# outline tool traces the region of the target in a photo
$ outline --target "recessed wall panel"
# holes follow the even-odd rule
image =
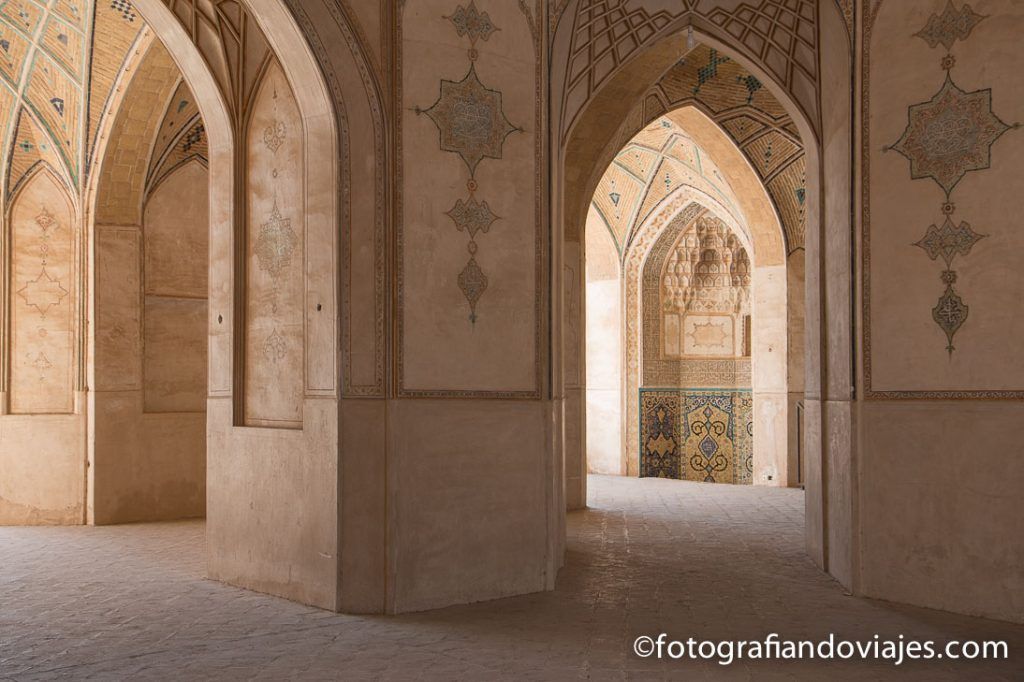
[[[75,229],[74,211],[62,187],[48,172],[38,172],[16,198],[11,211],[12,248],[11,315],[12,328],[11,349],[11,412],[27,414],[70,413],[73,409],[72,382],[74,338],[75,262]]]
[[[254,105],[248,131],[247,188],[245,334],[244,418],[247,425],[260,426],[297,427],[301,425],[303,388],[304,249],[302,124],[299,111],[289,86],[279,67],[273,65],[266,75]]]

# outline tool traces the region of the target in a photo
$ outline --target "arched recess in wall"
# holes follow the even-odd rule
[[[90,400],[89,477],[86,518],[94,524],[168,520],[204,516],[206,497],[207,305],[209,256],[208,143],[196,100],[164,45],[145,26],[128,57],[101,118],[86,191],[91,252]]]
[[[212,578],[332,609],[339,605],[338,531],[338,368],[339,202],[338,137],[329,92],[307,42],[283,2],[201,2],[185,0],[139,0],[133,4],[170,53],[197,100],[209,141],[210,211],[207,514],[208,573]],[[266,405],[267,410],[247,414],[247,405],[261,406],[257,387],[245,381],[254,364],[272,365],[283,349],[289,372],[287,403]],[[272,194],[260,194],[287,177],[296,195],[275,203]],[[274,119],[274,81],[278,99],[295,99]],[[277,288],[276,310],[270,291]]]
[[[243,124],[243,138],[245,142],[244,169],[246,228],[244,238],[242,319],[244,323],[244,367],[242,421],[243,425],[301,428],[302,420],[304,339],[303,328],[304,270],[300,268],[305,250],[305,215],[302,201],[304,184],[303,169],[304,148],[297,134],[302,127],[300,115],[289,84],[276,62],[269,62],[259,79]]]
[[[283,3],[244,3],[228,0],[202,5],[182,0],[142,0],[135,5],[175,60],[198,101],[210,143],[211,197],[211,397],[224,397],[247,391],[244,379],[244,338],[233,339],[232,327],[246,328],[243,266],[250,254],[241,250],[243,243],[255,248],[262,233],[268,236],[264,243],[288,253],[288,232],[270,218],[274,204],[261,216],[244,199],[251,184],[258,181],[270,186],[274,170],[288,174],[303,186],[293,208],[306,216],[304,244],[292,243],[293,266],[304,279],[302,302],[298,303],[304,337],[299,372],[302,379],[302,400],[319,395],[332,397],[336,388],[334,353],[336,295],[337,137],[325,84],[305,40]],[[249,125],[266,74],[276,74],[279,95],[295,97],[295,121],[252,132]],[[294,141],[287,170],[284,163],[249,164],[249,147],[270,149]],[[244,410],[238,411],[236,422],[245,423]],[[295,219],[282,213],[282,220]]]
[[[850,81],[849,23],[833,3],[799,2],[789,30],[800,49],[781,51],[782,63],[767,60],[774,37],[764,40],[752,22],[759,11],[790,11],[780,2],[766,2],[747,17],[712,4],[661,11],[640,6],[602,10],[628,13],[636,30],[608,51],[600,64],[594,58],[596,46],[604,37],[584,29],[598,8],[588,0],[575,0],[557,8],[552,53],[553,91],[566,93],[553,109],[552,144],[555,149],[553,218],[556,265],[551,270],[561,280],[565,260],[577,255],[588,203],[601,174],[617,149],[616,138],[643,93],[686,54],[690,40],[710,46],[740,63],[773,93],[795,122],[807,156],[806,215],[807,289],[806,384],[808,406],[804,437],[807,478],[808,550],[819,564],[829,568],[830,512],[827,497],[839,495],[847,504],[850,499],[850,476],[838,479],[832,492],[824,472],[826,459],[845,463],[848,472],[852,445],[848,437],[833,438],[827,453],[823,445],[821,400],[825,377],[850,377],[852,333],[849,327],[851,298],[849,145],[839,123],[850,124],[850,100],[834,88],[848,89]],[[564,419],[573,419],[571,378],[563,374],[565,363],[554,362],[554,398],[565,400]],[[554,346],[564,349],[565,282],[556,282],[553,320]],[[821,132],[836,136],[829,164],[819,143]],[[852,415],[848,407],[836,411],[844,434],[850,432]],[[852,535],[852,514],[840,520],[846,548]],[[568,465],[580,443],[562,442],[563,454]],[[850,555],[838,559],[847,566],[837,572],[850,585]],[[829,329],[825,332],[825,288],[829,288]],[[832,232],[830,243],[822,243],[822,224],[828,223]],[[853,383],[841,380],[846,392],[838,399],[849,401]],[[829,186],[822,187],[825,167],[829,170]]]
[[[5,221],[8,228],[5,236],[10,256],[9,293],[4,304],[8,311],[10,340],[7,360],[9,375],[7,390],[7,413],[15,415],[57,415],[73,413],[78,359],[76,336],[77,329],[79,253],[77,212],[69,190],[59,175],[45,162],[38,162],[17,184],[17,188],[10,198]]]

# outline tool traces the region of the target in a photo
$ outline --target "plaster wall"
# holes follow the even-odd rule
[[[549,549],[551,516],[556,513],[550,494],[546,456],[550,419],[547,406],[540,402],[419,400],[398,402],[389,410],[388,531],[391,548],[388,564],[389,612],[407,612],[534,592],[552,588],[557,564]]]
[[[516,3],[489,3],[484,9],[493,27],[487,35],[461,32],[451,18],[455,7],[449,0],[425,0],[404,5],[402,21],[402,99],[401,274],[399,289],[401,391],[411,394],[444,395],[536,396],[539,389],[539,305],[541,280],[537,178],[542,169],[537,153],[537,55],[529,21]],[[485,202],[495,220],[460,226],[453,209],[461,202]],[[461,127],[459,108],[472,105],[471,97],[482,97],[478,130]],[[470,258],[486,280],[477,301],[467,288],[472,273]]]
[[[1024,280],[1020,270],[1024,239],[1015,223],[1024,206],[1019,187],[1024,134],[1011,125],[1024,119],[1020,82],[1024,58],[1015,46],[1024,27],[1024,6],[1009,0],[984,0],[954,7],[951,11],[969,11],[968,30],[933,48],[925,39],[927,21],[944,10],[941,2],[865,2],[861,143],[864,190],[862,248],[864,351],[861,364],[866,392],[856,437],[861,441],[855,486],[859,528],[853,552],[860,559],[860,590],[868,596],[1020,622],[1024,621],[1024,582],[1019,494],[1024,478],[1015,444],[1019,443],[1024,366],[1013,342],[1020,333]],[[946,116],[973,116],[964,127],[974,137],[950,138],[948,144],[962,144],[956,155],[938,164],[932,161],[943,151],[928,143],[914,150],[900,144],[908,130],[937,106],[945,106]],[[931,225],[942,227],[947,214],[955,227],[965,223],[983,238],[956,254],[949,264],[918,247]],[[948,336],[933,313],[945,291],[944,270],[956,272],[952,287],[967,308],[960,325]],[[951,83],[963,94],[944,101],[935,95]]]
[[[207,484],[211,492],[207,501],[207,569],[209,578],[331,610],[338,608],[338,406],[333,399],[306,399],[303,404],[304,424],[302,430],[234,427],[231,400],[211,397],[208,401],[208,447]]]
[[[84,522],[86,462],[85,416],[82,395],[75,390],[77,313],[77,226],[75,210],[62,185],[48,170],[36,172],[18,192],[9,208],[7,244],[10,248],[8,299],[3,304],[9,311],[9,330],[0,331],[9,368],[8,388],[0,405],[0,524],[75,524]]]
[[[862,581],[861,591],[868,596],[1024,623],[1024,544],[1020,540],[1020,530],[1024,525],[1024,511],[1020,502],[1020,486],[1024,476],[1024,459],[1006,456],[1008,444],[1024,440],[1024,407],[1017,403],[975,402],[930,402],[886,403],[869,401],[860,409],[863,420],[860,485]]]
[[[0,415],[0,525],[70,525],[83,523],[85,519],[86,443],[86,420],[83,413],[69,415]],[[82,395],[78,394],[75,401],[81,405]]]
[[[97,225],[95,390],[92,397],[92,455],[89,521],[96,524],[163,520],[204,516],[206,499],[206,349],[208,230],[208,172],[199,162],[190,162],[164,179],[147,200],[141,226]]]
[[[245,317],[244,424],[251,426],[298,428],[302,423],[304,336],[304,273],[301,265],[305,247],[303,192],[304,171],[301,115],[289,85],[281,69],[275,65],[270,68],[259,87],[248,124],[246,194],[247,201]]]
[[[557,563],[562,497],[553,487],[562,480],[553,460],[552,403],[545,399],[545,223],[541,193],[546,165],[541,146],[545,108],[542,75],[544,11],[533,3],[453,3],[448,0],[424,0],[398,5],[398,133],[396,324],[395,351],[397,398],[387,406],[388,611],[405,612],[508,596],[551,588]],[[580,396],[565,406],[566,437],[583,437]],[[576,267],[578,293],[583,269]],[[466,20],[466,12],[487,13]]]
[[[586,249],[586,311],[585,315],[586,337],[586,463],[588,473],[619,475],[625,474],[622,434],[622,285],[618,252],[606,226],[592,207],[588,215],[588,223],[585,231]]]

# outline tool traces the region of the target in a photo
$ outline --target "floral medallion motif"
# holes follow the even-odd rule
[[[274,329],[270,335],[264,341],[262,350],[264,354],[270,361],[275,363],[285,358],[287,354],[287,341]]]
[[[921,248],[933,261],[941,258],[946,266],[939,276],[946,288],[932,312],[932,318],[947,337],[947,353],[952,357],[954,336],[968,318],[969,309],[954,288],[958,276],[953,264],[958,255],[967,257],[975,244],[986,236],[975,232],[967,222],[955,223],[951,217],[957,209],[951,194],[966,173],[988,169],[991,165],[991,147],[1006,131],[1019,126],[1005,124],[992,110],[992,89],[964,91],[952,80],[951,71],[958,63],[951,51],[956,42],[966,40],[985,16],[977,13],[967,3],[955,8],[952,0],[948,0],[943,12],[930,16],[926,24],[915,36],[921,38],[932,48],[943,46],[947,52],[939,64],[946,74],[942,86],[932,99],[909,107],[907,126],[898,142],[885,149],[893,149],[909,159],[912,179],[931,178],[943,191],[946,197],[939,210],[946,218],[940,227],[933,223],[915,246]]]
[[[964,4],[958,11],[954,6],[952,0],[949,0],[947,5],[941,14],[932,14],[923,29],[914,35],[926,41],[932,49],[942,44],[947,50],[951,50],[956,41],[967,39],[973,30],[986,16],[975,13],[969,4]]]
[[[952,190],[967,172],[990,168],[990,146],[1010,128],[991,111],[991,89],[966,92],[957,87],[948,73],[943,86],[930,101],[911,106],[908,113],[908,124],[901,138],[890,148],[902,154],[911,162],[911,175],[913,179],[932,178],[944,191],[948,199]]]
[[[936,305],[932,310],[932,318],[944,332],[947,338],[947,350],[950,356],[955,349],[953,343],[953,337],[966,320],[969,312],[969,308],[955,291],[950,282]]]
[[[931,225],[922,239],[914,244],[924,250],[933,261],[942,256],[947,268],[951,267],[953,261],[957,255],[967,256],[974,245],[986,236],[974,232],[970,225],[964,221],[956,226],[948,216],[942,226]]]
[[[53,366],[45,354],[39,351],[36,356],[31,365],[39,371],[41,379],[43,374]]]
[[[486,234],[499,216],[495,215],[486,201],[477,201],[476,194],[480,188],[474,175],[483,158],[502,159],[504,141],[513,132],[522,130],[510,122],[503,111],[502,92],[485,87],[479,79],[475,66],[481,55],[477,48],[478,40],[488,41],[498,29],[486,11],[479,11],[474,0],[465,5],[458,5],[453,13],[445,18],[449,20],[460,38],[469,38],[469,70],[461,81],[441,80],[439,97],[428,109],[413,108],[417,114],[426,114],[438,129],[440,150],[460,155],[468,170],[468,198],[458,199],[453,208],[446,213],[460,232],[465,232],[469,238],[467,247],[470,257],[466,265],[457,277],[457,284],[470,306],[469,320],[474,325],[477,321],[477,304],[488,287],[488,279],[475,259],[479,249],[476,239],[479,234]]]
[[[440,134],[440,145],[442,150],[459,154],[468,167],[471,176],[475,175],[476,167],[483,158],[502,159],[503,144],[508,135],[519,129],[509,122],[503,111],[501,93],[484,87],[478,78],[474,65],[471,65],[468,74],[459,82],[442,80],[440,97],[429,109],[417,111],[427,115],[436,125]]]
[[[59,225],[53,215],[45,208],[35,217],[34,221],[40,229],[45,237],[49,236],[51,227],[55,231],[59,229]]]
[[[468,37],[473,44],[479,39],[487,41],[493,32],[499,30],[492,22],[487,12],[479,12],[476,7],[475,2],[472,0],[467,7],[458,6],[455,12],[448,18],[455,27],[459,37]]]
[[[479,202],[471,196],[467,202],[459,198],[456,204],[447,214],[455,224],[458,230],[467,232],[474,240],[478,232],[487,233],[494,222],[499,219],[491,210],[486,201]]]
[[[276,154],[279,148],[283,145],[286,138],[287,129],[285,124],[280,121],[276,121],[265,128],[263,139],[265,145],[271,152]]]
[[[471,309],[470,320],[475,323],[476,319],[476,305],[480,298],[488,287],[488,279],[472,256],[458,277],[458,285],[460,289],[469,303]]]
[[[260,269],[266,272],[276,281],[284,271],[290,267],[297,240],[297,236],[291,227],[291,219],[283,218],[275,201],[269,220],[261,225],[260,231],[255,247],[255,252],[259,263]]]

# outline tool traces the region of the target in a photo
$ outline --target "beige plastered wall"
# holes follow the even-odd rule
[[[953,191],[954,219],[987,236],[954,261],[957,292],[969,307],[968,317],[954,338],[955,351],[949,356],[946,336],[930,314],[943,290],[943,260],[933,261],[915,244],[931,224],[941,224],[944,192],[932,179],[910,179],[910,162],[895,151],[882,151],[901,137],[908,121],[908,106],[929,101],[946,79],[939,62],[947,52],[914,36],[943,5],[920,0],[884,1],[865,33],[866,110],[861,111],[865,193],[861,214],[867,243],[861,253],[862,274],[870,285],[870,305],[863,310],[870,364],[860,364],[871,389],[860,409],[858,479],[860,592],[868,596],[1024,623],[1024,512],[1020,492],[1024,484],[1024,460],[1018,455],[1024,432],[1024,410],[1020,398],[1024,383],[1024,368],[1018,346],[1024,288],[1020,265],[1024,252],[1019,220],[1024,203],[1019,190],[1024,131],[1009,129],[991,147],[990,168],[967,173]],[[967,92],[991,89],[991,111],[1008,125],[1024,120],[1021,80],[1024,58],[1016,47],[1024,27],[1024,6],[1010,0],[984,0],[970,3],[973,11],[987,17],[950,50],[957,61],[950,74],[957,86]]]
[[[85,397],[78,380],[81,358],[77,341],[80,331],[80,270],[77,265],[81,247],[77,211],[62,181],[48,170],[39,170],[26,180],[5,209],[2,257],[11,270],[1,288],[7,300],[0,302],[9,316],[6,328],[0,331],[7,372],[0,401],[0,525],[80,524],[84,522],[86,429]],[[40,294],[28,290],[30,281],[39,285],[44,268],[51,285]],[[56,282],[64,294],[55,296],[52,282]],[[48,216],[52,223],[39,223],[40,216]]]
[[[622,283],[619,256],[613,237],[597,211],[593,206],[589,212],[584,236],[586,279],[584,326],[586,330],[586,437],[584,441],[586,450],[585,473],[620,475],[626,474],[623,439],[622,346]],[[566,482],[571,487],[573,483],[571,479]]]
[[[141,225],[96,225],[95,291],[96,328],[91,471],[88,522],[102,524],[204,517],[206,504],[206,347],[208,231],[208,172],[199,161],[191,161],[165,178],[148,199]]]
[[[239,134],[208,64],[217,60],[217,52],[201,53],[176,17],[159,0],[141,0],[135,4],[159,38],[164,41],[198,101],[210,142],[209,374],[207,400],[207,575],[214,579],[329,609],[339,608],[337,338],[337,142],[332,113],[320,75],[294,21],[281,3],[255,3],[248,7],[268,39],[293,90],[303,120],[299,135],[306,153],[300,168],[280,169],[303,177],[305,248],[295,254],[296,266],[304,272],[302,307],[303,328],[301,429],[282,429],[236,426],[236,373],[244,361],[238,352],[235,311],[241,292],[236,288],[235,267],[241,252],[235,229],[239,208],[235,188],[246,179],[236,172],[245,137]]]
[[[517,3],[477,4],[500,30],[476,42],[475,72],[484,87],[501,95],[501,113],[515,129],[475,168],[476,194],[499,218],[486,233],[478,231],[476,260],[489,282],[476,307],[476,323],[470,321],[470,306],[457,281],[469,258],[468,236],[445,214],[460,200],[468,199],[469,169],[459,154],[441,149],[438,125],[417,110],[429,109],[440,97],[442,80],[461,82],[470,70],[470,39],[459,35],[450,19],[454,6],[443,0],[406,3],[401,19],[401,138],[399,328],[399,399],[389,406],[387,418],[388,610],[401,613],[552,588],[560,558],[558,530],[561,514],[553,489],[551,406],[543,397],[542,297],[544,272],[539,258],[543,225],[537,192],[543,167],[538,148],[539,49],[530,23],[543,21],[543,16],[527,16]]]

